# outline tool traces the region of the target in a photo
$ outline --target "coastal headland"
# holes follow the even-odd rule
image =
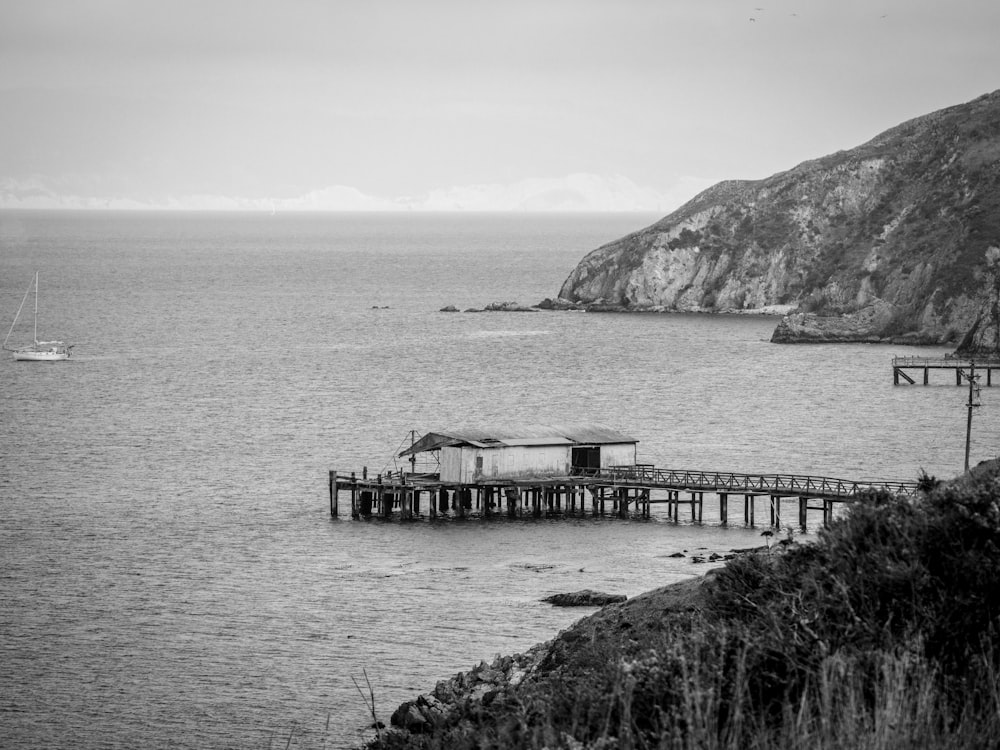
[[[570,272],[555,296],[529,308],[511,302],[493,303],[482,310],[517,311],[533,309],[583,310],[590,312],[671,312],[781,314],[772,338],[775,343],[882,343],[954,346],[961,356],[1000,355],[1000,90],[970,101],[909,120],[852,149],[819,157],[761,180],[727,180],[710,187],[659,221],[588,252]]]

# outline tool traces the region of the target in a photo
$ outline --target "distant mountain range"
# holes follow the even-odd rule
[[[956,345],[964,352],[1000,352],[1000,330],[997,323],[1000,289],[1000,95],[1000,91],[905,122],[856,148],[809,161],[766,179],[717,183],[651,226],[590,252],[569,275],[559,293],[560,303],[596,310],[727,312],[763,309],[791,310],[775,331],[775,341],[881,341]]]
[[[626,177],[578,173],[556,178],[529,178],[510,183],[493,183],[455,186],[435,189],[421,195],[393,197],[372,196],[350,186],[334,185],[314,190],[292,197],[236,197],[213,195],[189,195],[161,198],[113,197],[90,197],[64,194],[38,180],[23,184],[10,179],[0,178],[0,208],[73,209],[102,209],[280,211],[477,211],[572,212],[669,211],[710,183],[696,178],[683,178],[671,189],[665,191],[639,186]]]

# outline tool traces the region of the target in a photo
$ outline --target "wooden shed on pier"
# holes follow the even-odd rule
[[[570,425],[524,425],[509,427],[478,427],[429,432],[400,453],[400,457],[433,451],[439,452],[440,481],[469,484],[483,481],[518,480],[541,477],[580,475],[602,468],[635,464],[637,440],[605,426],[594,424],[574,424]]]

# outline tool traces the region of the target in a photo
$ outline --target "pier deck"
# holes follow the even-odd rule
[[[916,482],[882,481],[854,481],[814,476],[658,469],[651,465],[642,464],[604,468],[567,476],[505,480],[483,480],[470,484],[442,482],[437,474],[396,472],[373,477],[329,473],[330,515],[338,516],[341,496],[349,500],[352,518],[378,516],[408,519],[420,516],[424,499],[429,517],[447,514],[458,518],[478,512],[483,518],[502,513],[511,516],[586,512],[587,497],[593,514],[604,514],[608,506],[616,516],[627,517],[632,511],[648,518],[652,504],[666,504],[669,520],[680,521],[680,506],[689,506],[692,521],[701,522],[706,495],[717,500],[720,522],[728,524],[730,495],[742,496],[744,523],[754,527],[756,498],[765,498],[769,504],[771,528],[780,525],[781,499],[798,500],[800,529],[806,530],[809,511],[821,511],[824,525],[832,519],[835,505],[859,500],[872,492],[912,495],[919,491]]]
[[[907,372],[917,371],[922,374],[922,385],[930,385],[930,370],[946,370],[953,371],[955,376],[955,385],[962,385],[967,374],[985,373],[985,386],[992,386],[992,375],[994,371],[1000,372],[1000,359],[992,359],[976,360],[946,356],[938,358],[918,357],[893,357],[892,364],[894,385],[900,385],[901,379],[912,385],[917,384],[917,379]]]

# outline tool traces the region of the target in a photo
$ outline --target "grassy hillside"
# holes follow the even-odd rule
[[[790,748],[993,748],[1000,730],[1000,464],[991,461],[944,485],[924,477],[925,492],[914,500],[872,494],[810,543],[775,544],[769,549],[740,556],[703,579],[654,591],[585,618],[528,658],[518,655],[444,682],[395,717],[410,728],[382,731],[371,748]]]

